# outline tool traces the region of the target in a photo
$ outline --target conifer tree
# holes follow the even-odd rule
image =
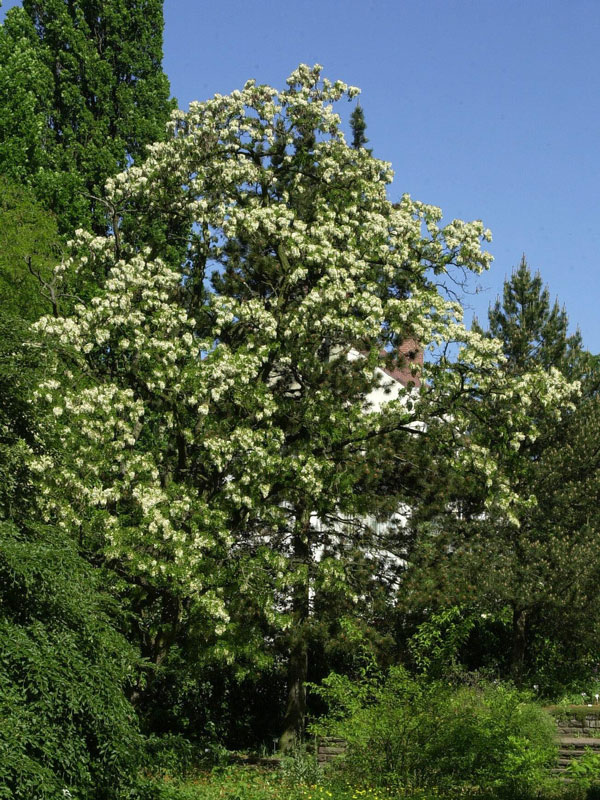
[[[544,286],[539,271],[532,276],[524,254],[519,266],[504,284],[502,301],[498,298],[488,314],[489,335],[501,341],[508,368],[518,373],[527,370],[534,361],[545,368],[555,367],[568,376],[572,376],[582,349],[581,333],[568,334],[568,318],[564,307],[560,308],[557,300],[551,305],[548,287]]]
[[[355,149],[364,148],[369,141],[365,135],[366,127],[367,127],[362,106],[358,103],[350,117],[350,123],[353,136],[351,146]],[[365,148],[369,153],[373,152],[369,149]]]
[[[473,329],[500,342],[506,359],[499,368],[516,379],[513,403],[526,407],[531,418],[536,420],[537,436],[529,441],[515,442],[512,449],[504,450],[500,408],[491,396],[476,404],[473,430],[482,433],[490,453],[504,453],[504,474],[514,493],[522,498],[522,504],[512,520],[504,514],[483,512],[481,487],[469,476],[438,471],[437,484],[430,489],[427,505],[413,520],[417,543],[407,583],[419,594],[418,584],[427,585],[432,593],[426,601],[431,608],[433,593],[442,605],[458,603],[502,621],[506,634],[506,671],[518,683],[536,668],[533,642],[561,655],[562,667],[553,664],[555,682],[587,658],[596,627],[588,620],[589,604],[598,601],[597,584],[600,554],[598,525],[591,511],[600,501],[598,401],[593,392],[594,360],[583,350],[580,333],[569,334],[567,313],[551,297],[538,272],[533,277],[524,258],[504,285],[503,298],[489,308],[489,329],[484,332],[476,322]],[[572,394],[562,406],[560,422],[534,396],[525,399],[517,387],[522,377],[537,366],[549,373],[560,372],[572,383]],[[544,677],[535,676],[548,689],[550,668],[547,663]],[[589,388],[581,395],[580,378]]]

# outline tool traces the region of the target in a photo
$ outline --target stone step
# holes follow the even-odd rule
[[[586,751],[582,749],[578,750],[559,750],[558,757],[559,759],[572,760],[580,758],[584,755]],[[591,752],[597,752],[596,750]]]
[[[594,750],[600,750],[600,738],[584,737],[569,737],[565,736],[558,739],[559,747],[562,749],[567,749],[582,750],[586,748],[590,748]]]
[[[570,779],[566,773],[570,764],[583,756],[587,750],[600,753],[600,738],[593,738],[589,737],[561,735],[556,740],[559,748],[556,766],[553,768],[552,773],[558,777],[563,776],[563,780],[569,781]]]
[[[317,753],[317,759],[319,763],[324,763],[334,759],[346,752],[347,742],[343,738],[335,737],[324,737],[318,742]]]

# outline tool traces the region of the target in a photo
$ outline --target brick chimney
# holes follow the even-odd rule
[[[404,386],[411,384],[418,388],[421,384],[421,378],[419,373],[413,375],[411,371],[411,365],[416,365],[422,368],[424,361],[424,352],[415,339],[406,338],[398,348],[396,359],[396,365],[391,368],[383,368],[387,375],[400,382]],[[382,353],[382,355],[391,355],[388,353]]]

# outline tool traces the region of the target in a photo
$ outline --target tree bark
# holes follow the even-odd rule
[[[292,607],[294,622],[290,638],[290,646],[288,659],[287,680],[288,695],[286,711],[283,723],[283,731],[279,741],[279,749],[286,753],[303,738],[306,708],[306,683],[308,668],[308,623],[310,607],[309,588],[310,542],[310,511],[302,511],[296,518],[296,528],[293,540],[293,551],[294,567],[305,567],[304,579],[295,581],[292,591]]]
[[[511,676],[517,686],[521,686],[524,678],[525,659],[527,640],[526,636],[527,632],[526,628],[527,624],[527,611],[517,606],[513,606],[512,635],[511,670]]]
[[[180,598],[166,593],[153,596],[151,589],[140,602],[146,609],[159,617],[158,629],[154,633],[146,632],[141,624],[138,634],[141,654],[158,668],[163,664],[176,640],[181,628],[182,606]],[[156,673],[152,671],[147,674],[144,690],[139,684],[133,687],[128,698],[134,707],[141,708],[148,693],[149,688]],[[143,610],[139,613],[143,617]]]

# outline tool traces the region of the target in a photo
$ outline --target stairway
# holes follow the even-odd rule
[[[326,763],[332,760],[337,756],[343,754],[346,750],[347,743],[344,739],[335,737],[324,737],[319,740],[317,747],[317,759],[320,764]]]
[[[600,738],[594,738],[579,736],[575,737],[571,736],[562,736],[558,738],[559,746],[559,754],[557,767],[553,771],[555,774],[560,775],[565,772],[572,761],[582,756],[588,748],[593,752],[600,754]]]

